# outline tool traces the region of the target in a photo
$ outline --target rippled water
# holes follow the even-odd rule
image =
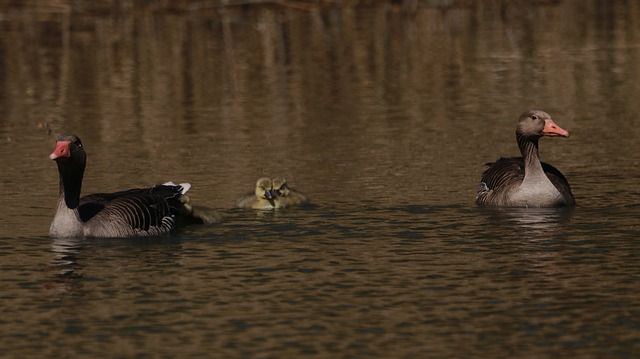
[[[550,2],[475,2],[464,5],[426,0],[406,14],[398,4],[322,5],[301,4],[211,7],[209,2],[175,2],[175,6],[90,2],[34,2],[0,6],[0,142],[3,194],[0,209],[0,346],[5,357],[403,357],[636,357],[640,352],[640,219],[639,167],[640,7],[632,3],[575,0]],[[169,238],[110,240],[49,239],[47,233],[58,191],[56,167],[48,158],[59,132],[74,132],[82,138],[89,157],[83,192],[112,191],[169,181],[192,182],[191,199],[225,216],[221,224],[186,228]],[[561,169],[570,181],[578,203],[575,209],[481,210],[472,203],[483,163],[518,153],[514,133],[518,114],[530,107],[545,109],[572,138],[540,140],[541,157]],[[251,189],[257,177],[281,175],[313,200],[310,208],[271,212],[234,210],[234,199]]]

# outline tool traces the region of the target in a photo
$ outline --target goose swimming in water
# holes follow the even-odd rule
[[[202,218],[194,218],[190,201],[186,194],[190,187],[188,183],[177,185],[171,182],[148,188],[141,188],[112,193],[98,193],[80,197],[84,172],[86,165],[86,154],[80,138],[74,135],[62,135],[57,139],[56,148],[49,157],[57,163],[60,187],[57,209],[50,227],[49,236],[54,237],[133,237],[166,235],[174,231],[180,222],[203,223]]]
[[[476,197],[476,204],[480,206],[495,207],[552,207],[571,206],[575,205],[575,200],[567,180],[563,174],[553,166],[540,161],[539,157],[538,144],[539,139],[544,136],[553,137],[569,137],[569,132],[556,125],[548,113],[538,110],[530,110],[523,113],[520,117],[516,131],[516,138],[522,157],[500,158],[496,162],[487,164],[489,166],[482,175],[481,182]]]

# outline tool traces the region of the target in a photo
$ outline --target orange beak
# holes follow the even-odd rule
[[[58,158],[65,157],[69,158],[71,157],[69,147],[70,142],[66,141],[59,141],[56,143],[56,147],[53,152],[49,157],[50,159],[55,160]]]
[[[556,137],[560,136],[561,137],[570,137],[570,136],[569,132],[556,125],[554,121],[550,119],[546,119],[545,121],[545,125],[543,131],[543,135],[545,136]]]

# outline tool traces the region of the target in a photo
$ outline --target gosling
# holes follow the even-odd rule
[[[275,203],[274,192],[272,188],[272,179],[264,177],[257,180],[254,192],[248,193],[239,198],[236,203],[237,207],[247,209],[262,209],[264,210],[277,208]]]
[[[305,205],[309,203],[307,196],[300,192],[293,189],[289,188],[285,179],[281,177],[277,177],[272,179],[272,189],[274,193],[274,198],[275,208],[283,208],[299,206]]]

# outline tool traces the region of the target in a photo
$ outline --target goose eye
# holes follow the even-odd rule
[[[532,120],[536,120],[539,118],[535,115],[533,115],[531,116]]]

